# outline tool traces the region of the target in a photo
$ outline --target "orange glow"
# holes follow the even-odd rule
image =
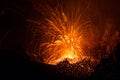
[[[51,64],[55,65],[62,61],[64,61],[66,59],[72,64],[77,62],[85,58],[86,57],[84,52],[82,48],[84,47],[85,39],[83,37],[84,35],[82,30],[80,30],[81,26],[82,25],[78,25],[80,24],[78,23],[80,19],[79,18],[78,16],[75,21],[76,22],[73,22],[69,20],[68,19],[64,12],[61,12],[61,16],[63,17],[55,16],[53,17],[57,17],[55,18],[59,20],[50,19],[46,19],[46,20],[49,24],[50,29],[45,34],[46,36],[50,36],[51,38],[50,37],[50,42],[46,42],[41,44],[41,48],[45,47],[46,48],[43,52],[43,54],[48,54],[50,55],[46,58],[44,58],[45,63]],[[52,15],[57,15],[53,10]],[[62,19],[60,19],[61,17]],[[61,20],[63,19],[63,21]],[[66,24],[68,25],[65,25]],[[79,32],[80,31],[82,32]]]
[[[87,14],[86,15],[87,11],[82,9],[74,4],[72,8],[72,6],[67,3],[66,4],[66,5],[62,5],[62,3],[57,2],[57,3],[56,7],[53,7],[48,4],[44,5],[42,9],[41,5],[39,8],[35,3],[35,8],[39,13],[40,11],[40,20],[36,21],[33,19],[27,19],[27,21],[37,24],[37,26],[36,28],[32,28],[33,36],[31,43],[33,43],[32,48],[33,46],[33,51],[29,52],[30,57],[31,56],[39,62],[42,62],[48,64],[56,65],[61,62],[65,60],[67,60],[70,64],[74,64],[78,62],[82,62],[85,58],[86,59],[100,63],[98,62],[103,58],[105,58],[105,54],[108,55],[109,55],[111,51],[111,47],[113,49],[115,49],[110,46],[116,43],[116,41],[112,40],[111,36],[110,35],[112,30],[111,23],[107,23],[111,25],[106,25],[105,31],[100,30],[92,21],[91,17],[89,16],[92,16]],[[116,40],[118,39],[116,38],[114,39]],[[37,34],[38,32],[38,36]],[[114,38],[114,34],[113,37]]]
[[[86,49],[93,45],[90,44],[90,40],[88,40],[88,36],[90,31],[89,32],[89,27],[91,27],[91,23],[90,22],[87,18],[83,17],[83,16],[79,8],[74,8],[71,12],[67,12],[67,11],[61,8],[61,9],[59,8],[63,6],[62,5],[58,3],[59,6],[52,8],[48,5],[47,6],[42,9],[44,9],[43,14],[43,21],[39,22],[32,20],[28,19],[27,21],[29,21],[39,25],[39,27],[43,28],[43,33],[44,33],[41,38],[41,43],[39,45],[38,53],[37,51],[33,56],[38,56],[43,58],[43,63],[49,64],[56,65],[61,62],[65,60],[66,60],[71,64],[73,64],[79,62],[88,57],[91,57],[87,55],[88,51]],[[44,11],[47,11],[47,13],[44,13]],[[38,62],[40,60],[36,58]],[[38,31],[40,31],[39,28]]]
[[[83,0],[79,0],[73,1],[75,0],[69,0],[72,2],[63,2],[66,0],[50,0],[51,2],[52,3],[44,1],[46,2],[44,4],[37,2],[33,3],[34,8],[37,13],[34,18],[27,19],[28,23],[29,22],[33,24],[27,29],[31,31],[31,41],[27,43],[26,51],[32,60],[37,61],[37,62],[46,64],[55,65],[57,70],[61,73],[65,73],[66,75],[70,75],[74,76],[81,77],[80,75],[85,76],[83,75],[89,76],[90,74],[94,72],[94,68],[100,63],[102,59],[108,58],[110,54],[112,54],[116,46],[119,40],[119,35],[120,33],[114,29],[114,24],[111,19],[110,21],[105,19],[103,15],[99,15],[99,12],[96,7],[94,8],[93,7],[94,5],[90,2]],[[94,14],[94,9],[98,11],[96,11]],[[85,1],[85,4],[83,3],[82,2]],[[80,2],[76,2],[79,1],[81,1]]]

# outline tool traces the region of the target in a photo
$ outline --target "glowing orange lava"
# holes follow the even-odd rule
[[[44,34],[50,37],[50,42],[46,42],[41,44],[41,48],[45,47],[45,51],[44,49],[43,54],[49,54],[49,56],[47,55],[49,57],[45,58],[44,59],[45,63],[52,64],[54,65],[57,64],[62,61],[66,59],[72,64],[77,62],[85,58],[86,57],[84,52],[83,49],[85,41],[86,40],[82,37],[84,36],[83,31],[85,30],[79,30],[81,29],[81,25],[79,25],[79,20],[80,20],[78,16],[75,21],[76,22],[73,22],[69,20],[68,19],[64,12],[61,12],[61,16],[63,17],[55,16],[57,20],[51,19],[46,19],[49,24],[48,32],[47,32]],[[58,15],[53,11],[52,11],[52,15]],[[61,18],[63,19],[58,19]],[[66,24],[68,25],[65,25]],[[79,32],[80,31],[82,32]]]
[[[102,46],[102,45],[106,43],[106,42],[104,43],[105,40],[102,40],[103,34],[100,33],[99,28],[96,27],[93,23],[86,11],[80,8],[80,6],[76,6],[75,4],[71,5],[67,4],[63,5],[61,1],[60,3],[59,0],[56,5],[54,7],[49,4],[42,6],[35,4],[36,7],[34,8],[39,12],[40,12],[41,17],[40,20],[36,21],[33,19],[27,19],[27,21],[32,22],[38,25],[37,28],[33,28],[36,30],[34,32],[32,29],[33,35],[33,43],[37,43],[35,44],[33,44],[34,49],[33,52],[30,52],[33,57],[39,62],[43,62],[43,63],[56,65],[61,62],[65,60],[69,61],[70,64],[75,64],[73,63],[81,62],[82,60],[90,58],[90,60],[94,61],[101,60],[101,58],[104,58],[104,55],[101,54],[105,52],[107,53],[109,52],[103,50],[106,50],[105,46],[107,47],[107,50],[111,50],[109,44]],[[98,50],[102,47],[105,48],[102,50]],[[39,33],[38,36],[40,37],[36,37],[37,33]],[[105,31],[111,31],[106,29],[105,29]],[[110,39],[108,37],[107,41]],[[110,34],[110,32],[107,33]],[[41,7],[38,7],[39,6]],[[42,35],[39,35],[40,34]],[[37,40],[38,39],[40,40]],[[32,44],[32,41],[31,42]],[[41,58],[43,59],[40,59]]]
[[[87,76],[92,75],[90,74],[94,72],[94,68],[99,64],[101,60],[106,58],[110,56],[109,55],[113,53],[113,57],[114,56],[113,52],[118,42],[120,33],[114,29],[114,24],[110,19],[110,22],[105,19],[101,14],[99,17],[99,12],[95,6],[96,13],[95,11],[95,15],[91,13],[94,13],[93,3],[83,0],[79,0],[73,1],[75,0],[69,0],[72,2],[68,2],[64,0],[49,0],[48,2],[35,2],[32,0],[34,8],[38,15],[32,18],[26,20],[31,23],[33,23],[29,25],[32,27],[28,27],[32,36],[30,41],[26,46],[26,52],[30,57],[33,60],[41,63],[53,65],[56,65],[56,69],[61,73],[64,73],[69,76],[70,75],[80,77],[85,75]],[[85,1],[85,3],[81,3],[84,1]],[[78,1],[79,1],[81,2],[77,2]],[[93,8],[93,9],[89,9],[92,8]]]
[[[65,60],[69,61],[70,64],[73,64],[83,60],[84,59],[91,56],[85,55],[88,53],[86,49],[92,46],[91,45],[90,43],[91,41],[90,39],[88,40],[89,31],[90,33],[92,29],[90,21],[85,17],[84,17],[79,8],[73,8],[73,11],[72,8],[70,12],[66,11],[68,10],[63,9],[61,4],[59,2],[57,7],[53,8],[49,5],[48,5],[42,9],[44,10],[40,12],[43,16],[43,20],[39,22],[32,20],[27,19],[29,21],[39,25],[39,27],[43,30],[41,30],[43,34],[41,37],[41,42],[38,47],[39,47],[39,51],[32,55],[34,56],[38,56],[43,58],[43,63],[52,64],[52,65],[56,65],[61,62]],[[38,33],[40,30],[41,29],[38,29]],[[38,61],[40,60],[36,58]],[[90,28],[91,30],[89,30]]]

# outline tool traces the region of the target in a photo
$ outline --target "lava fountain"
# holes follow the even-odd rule
[[[49,36],[48,35],[51,37],[51,41],[46,43],[46,42],[41,44],[40,47],[41,48],[45,47],[46,49],[47,50],[43,51],[43,54],[47,54],[47,53],[51,56],[49,56],[45,59],[45,63],[52,64],[56,64],[66,59],[70,62],[68,63],[75,63],[81,59],[81,60],[85,57],[82,47],[83,47],[82,42],[82,38],[83,34],[81,33],[79,33],[79,26],[81,26],[77,24],[78,21],[73,22],[69,21],[68,20],[64,12],[62,12],[60,13],[62,18],[64,19],[62,20],[61,21],[60,17],[56,16],[56,19],[59,19],[57,20],[47,19],[48,22],[51,29],[47,31],[45,35]],[[55,13],[53,12],[55,11],[52,11],[54,15],[58,15]],[[77,18],[76,20],[78,20]]]
[[[25,20],[35,25],[31,29],[31,30],[33,33],[32,39],[29,46],[31,46],[34,48],[32,49],[29,47],[30,48],[27,53],[36,61],[48,64],[56,65],[66,60],[72,65],[78,64],[80,61],[79,67],[83,68],[84,67],[87,72],[89,72],[99,63],[102,58],[105,58],[106,55],[103,55],[103,53],[109,55],[110,53],[107,54],[106,50],[106,47],[110,48],[108,49],[110,52],[111,48],[109,45],[114,41],[112,41],[106,45],[104,50],[102,49],[101,51],[102,43],[103,45],[107,42],[103,42],[106,40],[102,40],[101,36],[102,37],[104,38],[106,34],[107,31],[108,37],[110,37],[112,36],[109,36],[109,32],[106,28],[105,32],[106,33],[102,35],[99,30],[99,29],[95,27],[86,11],[79,7],[74,5],[66,5],[66,8],[63,4],[63,2],[59,2],[59,0],[55,0],[57,4],[43,3],[40,5],[36,3],[33,2],[33,5],[35,9],[40,15],[40,17],[38,18],[33,18]],[[91,62],[90,64],[86,64],[88,63],[87,61]],[[109,38],[106,38],[107,41],[109,41]],[[113,35],[112,38],[114,36],[114,32],[113,31]],[[99,49],[94,49],[97,48]]]
[[[27,21],[35,23],[40,24],[39,26],[42,26],[42,28],[46,29],[42,31],[45,31],[42,36],[43,36],[44,41],[40,44],[39,49],[39,54],[43,56],[44,62],[48,64],[52,64],[55,65],[67,59],[71,65],[72,64],[78,62],[82,60],[87,57],[88,57],[86,52],[84,46],[88,46],[87,43],[88,42],[86,38],[87,38],[87,34],[86,36],[87,30],[90,26],[91,27],[90,23],[91,22],[83,17],[82,16],[80,11],[77,7],[77,9],[74,8],[74,10],[70,12],[65,12],[63,9],[61,4],[59,3],[58,3],[56,8],[53,8],[49,5],[46,6],[46,8],[44,8],[45,11],[42,11],[44,15],[44,16],[47,15],[47,17],[44,17],[44,24],[41,20],[41,22],[34,21],[29,19],[27,19]],[[49,40],[45,40],[46,37]],[[45,13],[43,12],[47,11],[47,13]],[[81,20],[82,19],[84,20]]]

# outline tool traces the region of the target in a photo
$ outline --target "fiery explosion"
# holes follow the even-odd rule
[[[87,57],[85,51],[84,46],[88,46],[87,43],[87,39],[86,41],[87,36],[85,31],[90,25],[89,21],[85,20],[81,20],[82,16],[81,17],[79,9],[75,9],[74,12],[66,14],[64,10],[63,12],[63,9],[60,9],[58,8],[62,6],[60,4],[57,8],[53,9],[49,6],[47,6],[47,10],[49,14],[49,19],[48,17],[46,18],[45,19],[46,24],[43,24],[44,29],[46,29],[44,35],[43,35],[44,37],[42,38],[46,38],[46,36],[48,40],[45,42],[41,42],[39,50],[40,50],[40,54],[44,56],[44,62],[48,64],[52,64],[55,65],[62,61],[64,61],[66,59],[68,60],[70,64],[72,64],[80,61]],[[36,21],[28,20],[29,21],[36,23],[37,23]]]
[[[45,35],[49,36],[51,37],[50,42],[48,42],[42,43],[40,47],[42,48],[45,47],[46,49],[47,50],[43,51],[43,54],[47,54],[51,55],[49,56],[45,59],[45,63],[52,64],[56,64],[66,59],[70,62],[68,63],[74,63],[78,62],[78,61],[83,59],[85,56],[84,52],[82,48],[83,48],[82,41],[82,37],[84,35],[79,32],[79,26],[77,22],[80,20],[78,19],[75,20],[79,20],[74,22],[68,21],[68,20],[65,14],[63,13],[65,12],[61,12],[60,15],[63,17],[56,16],[59,14],[57,14],[53,11],[52,10],[52,15],[57,15],[53,17],[57,18],[55,19],[57,20],[53,19],[47,19],[47,20],[49,24],[50,30],[49,28]],[[63,20],[61,19],[59,18],[63,18]]]
[[[79,7],[75,7],[71,8],[71,6],[68,6],[68,9],[67,8],[63,8],[63,5],[59,2],[57,2],[57,5],[52,6],[47,4],[47,5],[42,6],[35,4],[35,10],[39,12],[42,17],[36,20],[37,19],[27,19],[27,21],[33,23],[37,25],[37,27],[36,28],[32,28],[33,36],[31,43],[34,43],[34,47],[32,44],[34,50],[33,51],[27,50],[31,53],[28,54],[33,57],[36,61],[41,62],[48,64],[56,65],[66,60],[73,66],[77,64],[83,69],[83,66],[86,72],[93,72],[93,68],[99,63],[99,61],[109,55],[111,50],[114,49],[115,46],[112,47],[111,45],[114,44],[114,45],[117,43],[115,43],[119,34],[118,32],[113,32],[111,36],[110,34],[112,29],[110,25],[106,28],[103,34],[100,34],[100,32],[91,21],[89,17],[84,10],[80,9]],[[110,43],[106,43],[107,40]],[[71,10],[69,10],[70,7]]]

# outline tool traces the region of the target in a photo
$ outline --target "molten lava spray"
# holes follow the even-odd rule
[[[39,36],[44,39],[42,43],[40,44],[39,48],[40,56],[41,54],[43,58],[45,63],[50,64],[51,64],[55,65],[66,59],[68,60],[70,64],[72,64],[80,61],[88,57],[84,47],[88,47],[87,35],[88,29],[89,27],[90,29],[91,25],[90,21],[86,18],[82,17],[81,13],[79,9],[80,8],[74,8],[67,12],[62,8],[62,4],[58,3],[57,6],[58,7],[53,8],[49,5],[46,6],[46,8],[44,8],[45,11],[42,11],[44,16],[46,16],[48,17],[44,17],[44,23],[40,22],[33,21],[29,19],[26,21],[30,21],[35,23],[39,23],[41,28],[42,26],[45,29],[43,35],[42,35],[43,37]],[[47,13],[43,13],[46,11]]]
[[[45,46],[45,52],[44,50],[42,54],[45,54],[49,57],[44,58],[45,63],[52,64],[56,64],[66,59],[70,62],[68,63],[75,63],[80,60],[82,60],[85,56],[84,52],[82,48],[83,48],[83,43],[82,45],[83,41],[84,41],[82,36],[84,36],[83,32],[78,32],[81,30],[79,30],[82,25],[80,25],[78,24],[79,20],[79,17],[73,22],[67,18],[67,17],[63,11],[61,11],[60,16],[57,14],[59,10],[55,10],[57,11],[55,13],[53,9],[51,16],[52,15],[53,16],[49,19],[46,19],[49,25],[48,27],[48,31],[45,34],[45,35],[50,37],[51,38],[49,42],[42,43],[40,46],[40,48],[44,48]],[[57,19],[52,19],[52,17],[54,17]]]
[[[33,36],[30,44],[33,44],[30,46],[34,48],[32,50],[31,47],[28,51],[28,54],[36,61],[48,64],[56,65],[66,60],[71,64],[79,64],[79,69],[81,65],[82,70],[83,68],[88,71],[85,72],[93,72],[93,69],[100,61],[102,59],[109,55],[108,50],[110,53],[112,47],[111,47],[113,40],[117,40],[118,34],[120,33],[113,32],[112,34],[114,35],[108,35],[111,34],[112,29],[105,29],[105,32],[104,30],[102,35],[100,31],[94,24],[93,24],[89,14],[87,12],[87,6],[85,11],[84,9],[83,11],[83,7],[85,7],[81,5],[81,7],[74,4],[71,4],[73,5],[67,3],[65,4],[60,0],[56,0],[55,4],[51,2],[52,3],[41,3],[44,5],[40,5],[38,4],[33,2],[33,5],[35,9],[40,15],[40,17],[39,18],[27,19],[28,22],[35,24],[34,27],[31,28],[32,33],[33,31]],[[107,45],[106,43],[106,39],[109,43]],[[113,37],[114,36],[115,34],[116,38]],[[112,36],[114,39],[113,39],[111,38]],[[111,26],[108,27],[111,28]],[[78,63],[81,62],[80,64]]]

